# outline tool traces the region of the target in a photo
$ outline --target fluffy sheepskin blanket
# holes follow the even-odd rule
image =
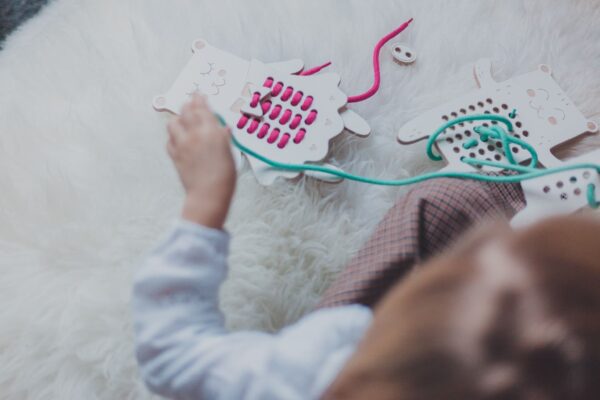
[[[555,78],[586,116],[600,123],[600,0],[413,1],[403,0],[277,1],[56,0],[7,39],[0,58],[0,399],[147,399],[150,395],[139,380],[133,355],[129,302],[131,278],[139,262],[178,214],[183,192],[164,150],[166,115],[153,112],[150,100],[168,87],[190,56],[190,43],[197,37],[244,57],[272,61],[302,57],[309,66],[332,60],[347,94],[359,93],[371,85],[371,48],[378,38],[412,15],[416,21],[399,39],[418,51],[418,61],[412,66],[397,65],[385,51],[382,58],[383,86],[374,99],[352,107],[370,121],[374,134],[367,140],[344,135],[333,143],[333,161],[347,170],[376,177],[402,177],[437,167],[424,161],[423,144],[407,147],[396,144],[395,134],[405,122],[432,107],[475,88],[471,67],[479,57],[492,57],[496,79],[503,80],[535,69],[540,62],[552,65]],[[304,180],[260,187],[248,170],[240,175],[236,198],[227,227],[233,236],[230,277],[222,290],[222,305],[230,328],[275,331],[309,311],[339,270],[370,233],[381,216],[406,189],[383,188],[348,182],[333,185]]]

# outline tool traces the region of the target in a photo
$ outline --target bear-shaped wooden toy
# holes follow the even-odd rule
[[[334,73],[302,75],[303,62],[299,60],[269,64],[254,60],[248,61],[212,46],[202,39],[193,42],[193,56],[169,90],[164,94],[154,98],[153,105],[157,111],[167,110],[177,114],[192,94],[197,92],[206,95],[210,105],[232,129],[233,136],[243,145],[274,161],[293,164],[320,163],[329,153],[329,140],[347,130],[361,136],[367,136],[370,132],[369,125],[357,114],[346,107],[348,98],[339,88],[340,76]],[[250,156],[248,160],[258,181],[264,185],[271,185],[279,175],[289,179],[298,176],[300,172],[277,170]],[[330,175],[307,171],[306,175],[329,181],[340,180]],[[238,159],[240,153],[233,150]]]
[[[483,59],[475,63],[474,74],[480,88],[423,114],[407,123],[401,128],[397,137],[400,144],[410,144],[426,138],[446,122],[461,116],[477,114],[499,114],[511,119],[514,129],[513,135],[527,142],[534,147],[542,164],[547,167],[560,165],[561,161],[552,154],[551,150],[555,147],[585,133],[598,131],[598,125],[594,122],[586,119],[551,76],[551,69],[546,65],[540,65],[538,70],[499,83],[493,80],[491,73],[491,60]],[[436,140],[436,147],[447,162],[446,170],[461,171],[471,171],[475,168],[461,161],[462,156],[488,161],[507,162],[502,146],[500,141],[477,142],[475,146],[464,145],[477,135],[472,128],[477,125],[490,126],[498,123],[491,121],[481,123],[471,121],[450,127]],[[530,157],[529,153],[515,145],[510,148],[515,160],[519,162],[525,161]],[[496,168],[484,166],[482,170],[497,170]]]
[[[583,168],[560,172],[521,182],[527,206],[512,218],[511,225],[515,227],[521,227],[551,216],[569,214],[590,205],[590,201],[596,202],[596,191],[600,189],[600,175],[597,169],[591,168]],[[568,160],[562,166],[589,163],[597,163],[600,158],[600,149],[596,150]]]

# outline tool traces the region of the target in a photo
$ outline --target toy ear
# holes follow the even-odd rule
[[[551,67],[545,64],[542,64],[538,66],[539,70],[545,73],[550,75],[552,74],[552,70]]]
[[[162,95],[154,97],[153,102],[153,106],[156,111],[163,111],[167,108],[165,108],[166,102],[166,98]]]
[[[587,122],[587,126],[588,132],[593,133],[594,133],[598,132],[599,128],[598,124],[595,122],[590,120],[590,121]]]
[[[193,42],[192,46],[192,50],[195,54],[195,52],[203,49],[208,43],[203,39],[197,39]]]

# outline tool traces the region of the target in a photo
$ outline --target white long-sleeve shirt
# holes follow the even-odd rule
[[[224,319],[218,304],[218,290],[227,273],[228,233],[184,221],[179,221],[166,238],[149,256],[137,274],[133,290],[133,310],[136,338],[136,354],[142,376],[152,391],[173,399],[235,400],[250,399],[270,400],[318,399],[333,380],[354,350],[370,323],[372,315],[368,308],[357,305],[321,310],[310,314],[277,334],[269,334],[258,332],[228,332],[224,327]]]

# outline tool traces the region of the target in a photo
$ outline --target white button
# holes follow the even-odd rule
[[[399,62],[408,64],[413,63],[416,59],[416,52],[409,47],[402,43],[396,43],[392,45],[392,54],[395,59]]]

